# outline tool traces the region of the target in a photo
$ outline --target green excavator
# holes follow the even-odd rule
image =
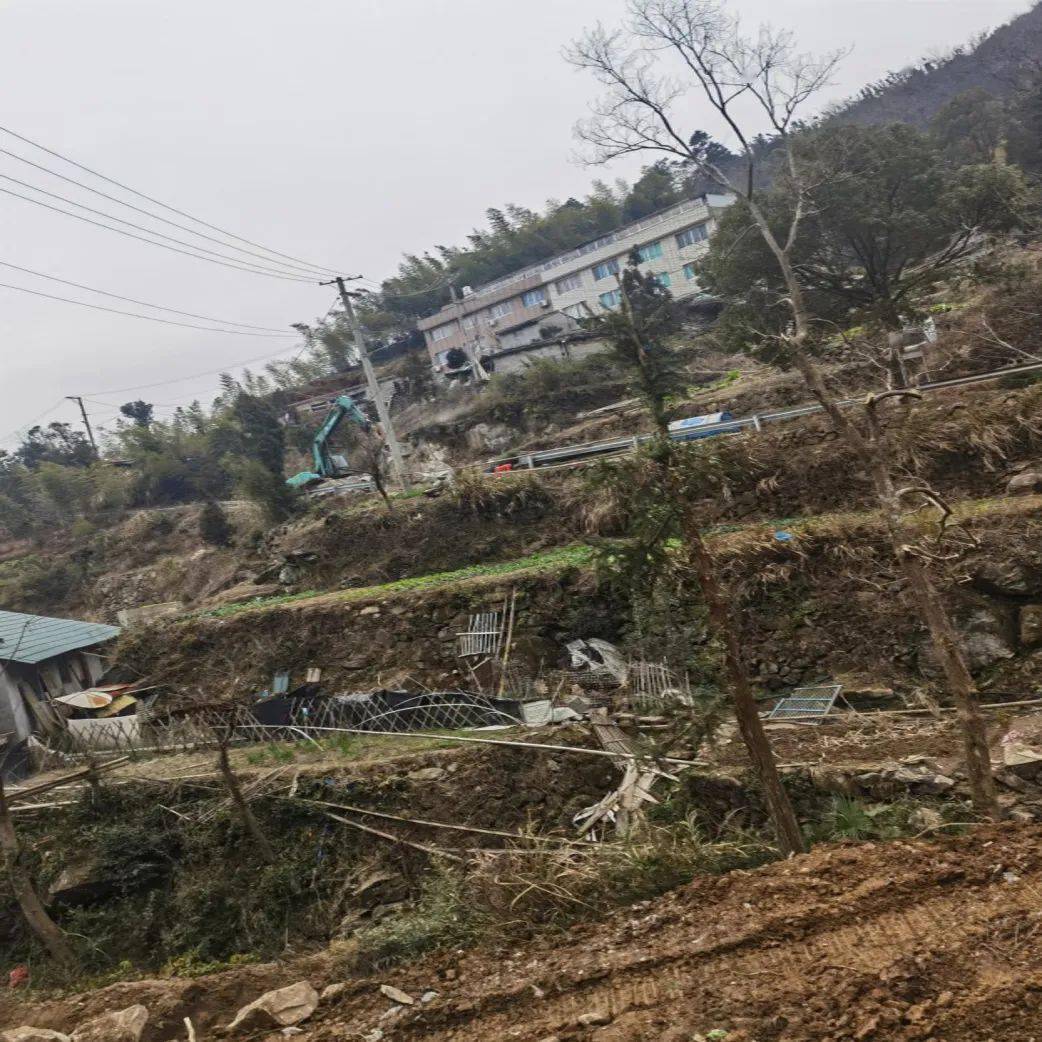
[[[335,456],[330,452],[328,443],[344,419],[348,418],[366,431],[372,430],[372,424],[349,396],[341,395],[334,400],[332,407],[314,436],[311,448],[314,469],[301,472],[287,479],[287,485],[300,489],[314,485],[330,478],[342,476],[348,473],[347,461],[341,456]]]

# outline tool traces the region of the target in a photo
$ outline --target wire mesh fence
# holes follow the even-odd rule
[[[133,716],[104,719],[72,720],[34,744],[39,768],[45,769],[101,753],[118,755],[157,752],[171,752],[211,746],[225,740],[238,745],[274,741],[317,741],[336,729],[393,735],[407,731],[454,730],[521,725],[523,718],[518,702],[459,692],[430,692],[411,695],[403,692],[378,692],[371,695],[352,695],[304,698],[273,697],[253,704],[203,707],[177,714],[141,712]]]

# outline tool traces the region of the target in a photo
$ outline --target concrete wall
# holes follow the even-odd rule
[[[532,360],[542,358],[550,358],[556,360],[579,360],[609,349],[602,340],[591,340],[572,344],[565,347],[557,344],[551,344],[500,356],[495,358],[495,374],[502,374],[520,371]]]
[[[6,668],[0,668],[0,734],[11,734],[17,740],[27,736],[31,729],[27,710],[18,687],[17,678]]]

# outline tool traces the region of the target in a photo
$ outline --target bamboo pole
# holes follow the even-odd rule
[[[429,855],[446,858],[463,864],[464,859],[455,854],[399,837],[327,811],[326,815],[331,819],[359,830],[376,836],[394,844],[401,844],[421,851]]]
[[[389,813],[325,801],[286,797],[278,798],[306,804],[332,808],[402,823],[512,839],[536,841],[548,841],[565,845],[596,846],[601,845],[561,837],[547,836],[531,836],[521,833],[489,829],[452,823],[405,817]]]

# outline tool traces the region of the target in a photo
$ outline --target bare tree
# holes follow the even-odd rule
[[[25,862],[25,852],[17,834],[4,787],[4,771],[7,765],[8,754],[13,745],[7,739],[0,755],[0,842],[5,868],[15,897],[27,925],[57,963],[68,970],[78,965],[78,959],[66,936],[47,912],[38,894],[29,869]]]
[[[567,56],[574,65],[591,71],[606,89],[592,116],[578,125],[576,134],[592,148],[591,162],[603,163],[628,154],[654,152],[679,158],[728,192],[746,210],[780,270],[793,323],[783,339],[789,357],[871,479],[892,546],[959,711],[969,781],[975,808],[984,816],[999,817],[986,733],[973,681],[951,619],[926,566],[932,554],[923,547],[906,514],[905,502],[917,496],[937,505],[941,503],[931,490],[899,488],[878,417],[879,406],[894,394],[876,395],[866,403],[866,431],[844,414],[811,353],[813,317],[792,258],[800,228],[812,203],[814,187],[802,168],[791,136],[808,104],[828,84],[844,52],[816,58],[798,53],[792,33],[765,28],[748,37],[720,0],[629,0],[627,28],[610,33],[598,26],[572,45]],[[763,148],[750,128],[756,126],[771,134],[773,148],[781,153],[794,198],[783,229],[773,225],[759,201],[756,185]],[[739,143],[739,175],[724,170],[706,151],[707,136],[701,128],[683,129],[681,123],[690,118],[677,110],[699,98]],[[907,401],[915,392],[900,392]]]
[[[269,864],[274,864],[277,859],[274,850],[255,817],[243,792],[238,778],[230,762],[229,751],[235,732],[235,716],[236,706],[232,705],[228,710],[223,721],[214,724],[212,728],[218,752],[218,769],[241,823],[253,841],[264,861]]]

